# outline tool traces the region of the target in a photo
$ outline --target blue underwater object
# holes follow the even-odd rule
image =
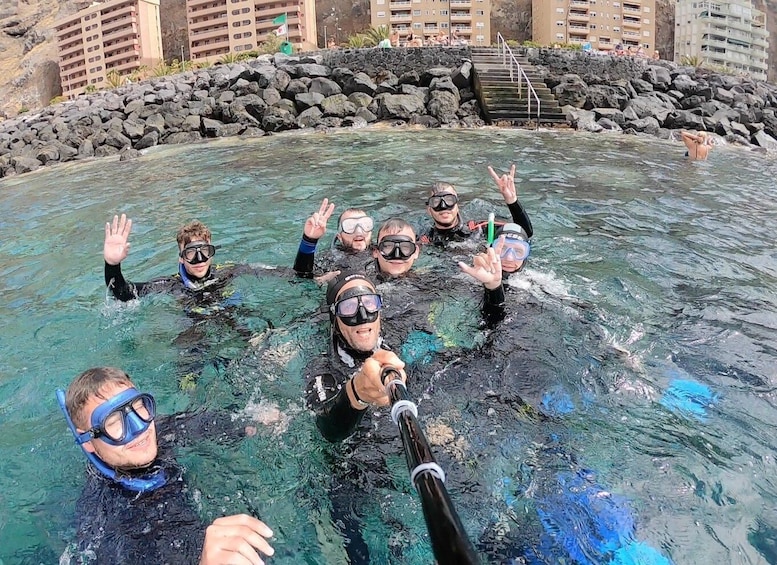
[[[574,411],[575,406],[570,395],[564,390],[560,388],[554,388],[544,393],[542,398],[541,405],[544,412],[549,415],[556,416],[568,414]]]
[[[636,528],[634,516],[626,498],[608,492],[595,482],[592,471],[580,469],[576,471],[564,471],[556,475],[556,482],[543,497],[536,501],[536,508],[543,530],[539,543],[524,556],[528,563],[537,564],[549,563],[553,556],[582,565],[597,565],[605,563],[621,565],[671,565],[671,561],[654,548],[635,539]]]
[[[717,402],[718,396],[710,388],[703,384],[693,380],[675,379],[664,393],[660,401],[661,405],[675,413],[694,418],[703,422],[707,417],[707,410]]]

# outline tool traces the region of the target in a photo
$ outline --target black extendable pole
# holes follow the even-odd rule
[[[395,368],[385,367],[382,373],[381,378],[392,401],[391,414],[399,429],[412,482],[420,496],[425,519],[436,561],[441,565],[478,565],[479,560],[455,509],[445,486],[445,474],[435,460],[430,447],[417,419],[417,407],[410,399],[404,384],[399,378],[399,373]]]

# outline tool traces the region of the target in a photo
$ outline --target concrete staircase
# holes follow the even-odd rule
[[[517,61],[526,74],[540,101],[539,124],[537,118],[537,101],[531,95],[531,114],[529,110],[529,93],[525,80],[519,90],[517,79],[519,73],[513,69],[515,82],[511,82],[509,67],[502,65],[502,57],[496,48],[486,47],[471,47],[471,54],[474,73],[475,91],[488,122],[494,124],[507,122],[516,125],[541,125],[566,124],[566,118],[553,94],[536,71],[524,57],[516,56]]]

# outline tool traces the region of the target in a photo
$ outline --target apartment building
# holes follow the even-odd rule
[[[89,87],[100,88],[108,86],[108,76],[113,70],[120,76],[126,76],[143,66],[151,68],[157,65],[163,58],[160,28],[160,0],[110,0],[100,3],[96,2],[72,15],[54,22],[62,88],[64,97],[72,98],[86,91]]]
[[[768,40],[769,34],[766,27],[766,14],[754,8],[752,0],[706,1],[678,0],[675,10],[675,49],[674,60],[681,63],[684,57],[697,58],[709,67],[721,67],[733,72],[746,73],[754,78],[765,81],[767,77]]]
[[[490,19],[491,13],[491,0],[370,0],[371,27],[388,26],[392,33],[398,32],[402,40],[412,32],[414,36],[423,36],[426,41],[431,40],[441,34],[471,45],[491,45]]]
[[[215,62],[228,53],[237,53],[254,50],[262,43],[272,36],[277,36],[282,40],[287,40],[294,45],[295,50],[304,51],[316,49],[316,23],[315,0],[187,0],[188,33],[191,58],[195,61],[206,61]],[[275,32],[285,25],[279,36]]]
[[[532,0],[532,40],[544,45],[563,44],[589,44],[593,50],[610,51],[620,45],[627,49],[631,47],[642,47],[649,57],[655,49],[655,0]]]

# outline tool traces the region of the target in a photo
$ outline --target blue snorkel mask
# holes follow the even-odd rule
[[[155,417],[155,401],[151,395],[140,393],[134,388],[130,388],[99,405],[93,412],[90,423],[92,427],[85,432],[79,433],[67,410],[65,400],[65,392],[59,388],[56,392],[58,402],[76,442],[82,449],[87,458],[102,475],[135,492],[145,492],[154,490],[166,484],[167,480],[164,470],[160,469],[146,476],[138,477],[123,476],[114,468],[108,465],[94,453],[84,449],[83,444],[97,438],[110,445],[117,446],[126,445],[148,430]]]
[[[503,261],[505,260],[517,262],[525,261],[530,256],[531,246],[526,237],[526,233],[519,225],[512,223],[506,223],[501,229],[491,244],[492,247],[496,247],[498,243],[502,243],[500,257]],[[518,271],[524,268],[522,264]]]

